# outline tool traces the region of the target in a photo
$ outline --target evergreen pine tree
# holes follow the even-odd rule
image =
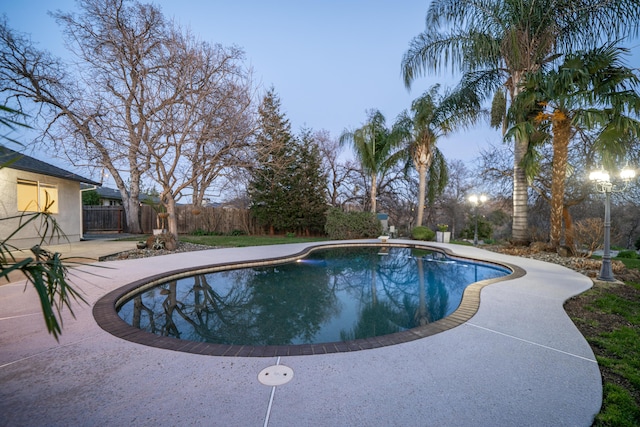
[[[261,225],[268,229],[270,234],[277,232],[293,232],[307,234],[323,232],[325,219],[326,201],[323,176],[321,171],[319,150],[308,131],[303,132],[302,140],[298,140],[292,136],[289,121],[280,110],[280,101],[272,88],[265,95],[259,109],[259,128],[256,139],[257,145],[257,159],[249,189],[251,201],[251,211]]]
[[[256,150],[257,158],[249,188],[249,195],[251,199],[250,210],[261,225],[268,228],[271,235],[280,228],[286,205],[286,197],[287,189],[283,186],[288,174],[288,169],[291,159],[290,149],[292,138],[289,122],[280,110],[280,101],[272,87],[265,95],[259,108],[259,126],[256,138]]]
[[[306,130],[302,132],[301,139],[296,146],[297,156],[294,184],[292,194],[295,194],[295,203],[291,203],[297,208],[296,232],[306,234],[315,234],[323,232],[326,219],[327,204],[326,189],[326,177],[322,174],[320,150],[310,131]]]

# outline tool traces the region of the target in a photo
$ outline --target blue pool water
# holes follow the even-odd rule
[[[268,345],[312,344],[350,340],[390,334],[434,322],[451,314],[459,306],[465,287],[474,282],[508,275],[510,271],[505,268],[451,259],[441,253],[412,248],[388,247],[318,249],[299,261],[284,264],[224,271],[171,280],[135,295],[119,307],[119,316],[129,324],[155,334],[188,340],[221,344]]]

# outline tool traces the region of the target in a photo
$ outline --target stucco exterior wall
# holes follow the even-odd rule
[[[64,233],[66,237],[49,239],[44,242],[45,245],[79,241],[82,235],[82,211],[80,189],[80,183],[50,176],[3,167],[0,171],[0,219],[0,238],[5,239],[19,226],[21,213],[17,208],[17,179],[21,179],[39,182],[57,186],[58,192],[58,213],[52,215]],[[9,240],[10,244],[21,249],[26,249],[40,242],[40,238],[39,221],[30,224]],[[17,217],[12,219],[3,218]]]

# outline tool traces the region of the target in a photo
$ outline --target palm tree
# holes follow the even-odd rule
[[[485,99],[497,94],[511,102],[519,92],[523,76],[529,72],[534,72],[557,57],[558,53],[567,53],[579,47],[592,47],[603,40],[610,40],[637,34],[640,23],[640,3],[636,0],[616,0],[601,2],[586,0],[432,0],[427,13],[425,31],[413,39],[401,62],[405,83],[408,88],[416,77],[430,70],[437,71],[447,68],[463,73],[459,91],[473,92]],[[529,142],[525,137],[514,141],[513,223],[512,236],[514,242],[527,242],[527,179],[522,164]]]
[[[550,232],[550,246],[555,249],[560,246],[564,206],[565,184],[568,170],[569,144],[576,128],[597,129],[596,146],[606,147],[604,161],[612,163],[625,154],[625,141],[640,135],[640,123],[628,114],[637,115],[640,110],[640,96],[636,90],[640,82],[639,77],[622,63],[621,56],[626,50],[611,44],[599,48],[567,55],[562,65],[556,70],[548,72],[538,71],[527,76],[521,93],[514,104],[516,109],[539,110],[531,123],[518,123],[513,129],[517,132],[526,133],[532,130],[539,133],[541,127],[551,127],[553,156],[552,165]],[[529,150],[535,150],[535,145],[531,145]]]
[[[371,181],[371,189],[370,200],[371,212],[376,213],[377,180],[378,175],[383,173],[398,162],[403,153],[397,149],[402,141],[400,133],[393,130],[389,130],[386,126],[386,119],[379,110],[371,110],[367,121],[362,127],[353,131],[345,131],[340,137],[340,144],[351,143],[365,173],[369,174]]]
[[[480,106],[475,97],[458,98],[456,93],[444,97],[439,94],[440,85],[434,85],[420,97],[413,101],[411,108],[413,115],[409,115],[406,111],[401,114],[395,128],[402,132],[407,142],[408,161],[413,163],[419,175],[419,188],[416,225],[421,226],[423,221],[424,207],[426,198],[432,203],[437,193],[441,193],[448,181],[448,172],[446,162],[444,157],[436,145],[438,139],[454,131],[465,127],[474,123],[480,113]],[[429,187],[427,192],[427,172],[429,172]]]

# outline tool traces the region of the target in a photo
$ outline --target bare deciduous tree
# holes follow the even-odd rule
[[[151,88],[157,66],[157,59],[163,57],[158,39],[163,33],[165,24],[161,16],[145,8],[125,8],[122,1],[87,1],[80,4],[84,13],[79,17],[58,12],[55,16],[64,29],[70,51],[76,55],[75,63],[67,63],[35,48],[29,39],[10,30],[5,21],[2,26],[2,81],[6,95],[43,105],[40,112],[48,124],[43,136],[47,136],[76,164],[89,164],[104,166],[112,175],[121,193],[130,232],[141,232],[138,220],[139,179],[149,166],[144,140],[154,137],[154,132],[144,120],[159,106],[151,103],[155,91]]]
[[[68,46],[75,57],[73,61],[65,62],[35,48],[29,39],[10,30],[6,22],[0,24],[0,83],[7,98],[15,98],[20,102],[28,100],[42,106],[40,113],[48,123],[42,139],[51,139],[56,147],[75,163],[105,168],[112,175],[121,194],[130,232],[141,232],[138,220],[140,185],[144,174],[149,173],[162,185],[164,198],[171,203],[187,187],[193,190],[194,202],[200,203],[207,188],[229,164],[227,160],[241,155],[241,151],[231,151],[229,147],[245,141],[250,115],[250,73],[241,67],[242,53],[238,48],[225,49],[196,41],[168,22],[156,6],[125,0],[85,0],[78,3],[81,14],[57,12],[53,15],[64,30]]]
[[[337,139],[331,137],[328,131],[323,130],[314,132],[313,137],[317,143],[323,160],[322,165],[324,174],[327,178],[326,191],[329,198],[328,203],[335,207],[343,205],[352,197],[352,192],[347,184],[355,175],[357,167],[358,166],[349,161],[341,162],[340,159],[343,149]]]
[[[198,41],[192,36],[174,31],[171,46],[174,66],[166,69],[166,74],[162,76],[165,86],[178,96],[157,113],[163,131],[157,141],[151,141],[147,149],[150,155],[150,175],[162,186],[161,199],[166,205],[169,216],[169,232],[177,236],[177,223],[175,215],[176,202],[189,191],[194,206],[201,206],[214,181],[224,177],[231,168],[248,166],[250,162],[249,147],[253,126],[251,71],[242,66],[244,54],[240,49],[234,47],[226,49],[218,45],[212,46]]]
[[[453,236],[457,236],[459,231],[463,229],[466,225],[466,218],[469,211],[469,204],[467,198],[474,189],[474,185],[473,180],[474,176],[461,160],[453,160],[448,162],[449,175],[449,179],[442,196],[436,203],[442,216],[436,220],[439,223],[443,223],[449,225]]]

